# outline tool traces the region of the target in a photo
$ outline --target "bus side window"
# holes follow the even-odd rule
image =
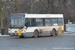
[[[25,22],[25,26],[28,27],[28,19],[26,17]]]
[[[31,22],[31,26],[36,26],[36,23],[35,18],[32,18]]]
[[[35,18],[27,18],[27,21],[25,21],[25,26],[28,26],[26,27],[31,26],[36,26],[36,23]]]
[[[57,18],[52,18],[52,24],[53,26],[57,26],[58,24]]]
[[[36,18],[36,26],[43,26],[43,19],[41,18]]]
[[[28,22],[26,20],[25,25],[27,28],[28,26]]]
[[[30,25],[31,27],[31,18],[28,18],[27,22],[29,23],[27,23],[29,27]]]
[[[63,19],[62,18],[58,18],[58,23],[59,25],[63,25]]]
[[[51,20],[50,18],[46,18],[45,21],[45,26],[51,26],[52,25]]]

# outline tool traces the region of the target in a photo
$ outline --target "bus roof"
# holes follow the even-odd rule
[[[25,15],[25,13],[12,13],[14,14],[10,14],[13,15]]]
[[[13,15],[25,15],[25,18],[63,18],[63,14],[30,14],[20,13],[16,13],[14,14],[10,14]]]
[[[25,18],[63,18],[63,14],[25,14]]]

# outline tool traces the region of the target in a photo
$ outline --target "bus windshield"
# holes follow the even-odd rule
[[[12,28],[20,28],[24,26],[24,15],[11,15],[10,20],[10,22],[9,27]]]

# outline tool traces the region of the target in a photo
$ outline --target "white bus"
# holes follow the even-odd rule
[[[9,29],[8,27],[8,32],[10,36],[19,36],[20,38],[24,38],[24,36],[31,36],[36,37],[48,35],[53,36],[55,36],[59,34],[63,34],[62,33],[64,30],[64,21],[63,14],[12,14],[10,18]]]

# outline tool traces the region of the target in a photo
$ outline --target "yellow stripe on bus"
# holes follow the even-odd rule
[[[59,26],[59,29],[58,34],[62,34],[62,26]]]
[[[18,29],[18,36],[21,36],[21,29]]]

